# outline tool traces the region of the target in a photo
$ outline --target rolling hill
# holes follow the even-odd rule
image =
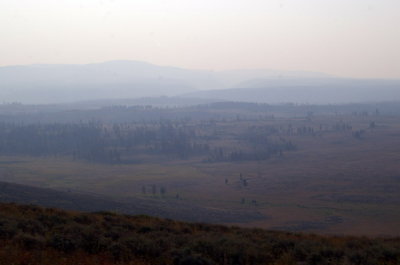
[[[191,92],[185,95],[189,97],[200,98],[216,99],[228,101],[239,101],[265,103],[275,104],[280,103],[320,104],[339,104],[358,103],[396,101],[400,100],[400,80],[373,80],[353,79],[331,78],[288,78],[276,79],[254,79],[239,83],[234,88]]]
[[[61,265],[74,265],[78,264],[89,265],[133,264],[198,265],[225,264],[245,265],[270,264],[278,265],[297,264],[332,264],[394,265],[400,262],[400,238],[380,238],[330,237],[282,232],[275,232],[258,229],[250,229],[193,223],[187,223],[145,216],[136,216],[118,215],[110,212],[90,213],[69,212],[32,206],[0,203],[0,264]]]
[[[211,88],[220,87],[217,81],[209,71],[189,70],[179,68],[155,65],[143,62],[131,61],[109,61],[111,62],[81,65],[28,65],[0,67],[0,84],[1,90],[0,95],[4,101],[15,101],[27,103],[62,103],[86,100],[101,99],[133,98],[155,96],[170,96],[192,91],[204,87]]]
[[[176,97],[179,102],[174,104],[185,105],[185,97],[189,102],[213,101],[219,100],[276,103],[284,103],[288,102],[320,104],[389,101],[400,100],[400,80],[378,80],[340,78],[321,73],[294,71],[280,71],[260,69],[219,71],[196,70],[165,66],[159,66],[144,62],[132,61],[109,61],[109,62],[78,65],[34,65],[6,66],[0,67],[0,96],[4,102],[21,102],[27,104],[41,104],[97,101],[104,105],[114,104],[120,102],[133,102],[126,99],[134,99],[156,97]]]
[[[67,191],[61,191],[45,188],[41,188],[5,182],[0,182],[0,202],[11,202],[25,204],[31,204],[49,207],[54,207],[63,209],[89,212],[100,211],[111,211],[128,214],[140,215],[144,214],[154,216],[166,218],[170,218],[187,221],[191,221],[213,223],[227,223],[241,221],[245,222],[248,221],[260,220],[266,218],[255,211],[231,211],[213,208],[207,208],[198,206],[177,200],[147,199],[135,198],[128,201],[95,194],[82,193]]]

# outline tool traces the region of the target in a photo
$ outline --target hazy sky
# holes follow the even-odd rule
[[[0,0],[0,65],[43,63],[88,63],[119,59],[148,61],[157,64],[192,68],[216,70],[242,68],[262,68],[288,70],[307,70],[324,72],[342,76],[400,78],[400,0],[129,0]]]

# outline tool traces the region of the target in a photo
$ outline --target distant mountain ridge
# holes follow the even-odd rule
[[[199,91],[186,94],[185,96],[193,98],[216,98],[220,100],[231,101],[251,102],[277,104],[282,103],[319,104],[337,104],[360,103],[367,103],[393,101],[400,101],[400,80],[360,79],[330,78],[286,78],[284,79],[258,79],[248,80],[239,84],[235,87],[230,89]]]
[[[384,100],[400,99],[400,80],[369,80],[337,78],[323,73],[300,71],[283,71],[259,69],[220,71],[194,70],[168,66],[161,66],[139,61],[121,61],[77,65],[57,64],[43,64],[0,67],[0,97],[3,102],[19,102],[31,104],[67,103],[80,101],[99,100],[134,99],[146,97],[179,96],[183,95],[195,98],[276,103],[288,102],[303,103],[338,103],[371,101],[371,99]]]
[[[216,86],[215,82],[206,71],[194,71],[171,67],[156,66],[148,63],[132,61],[112,61],[103,63],[80,65],[37,65],[0,67],[0,97],[5,101],[14,101],[26,103],[59,103],[108,98],[131,98],[157,96],[163,95],[170,96],[197,90],[201,85],[212,88]]]

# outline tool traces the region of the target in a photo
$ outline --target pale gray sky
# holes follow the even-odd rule
[[[400,78],[400,0],[128,0],[0,0],[0,65],[44,63],[88,63],[119,59],[148,61],[155,64],[168,65],[188,68],[217,70],[243,68],[262,68],[286,70],[302,70],[319,71],[341,76],[380,78]]]

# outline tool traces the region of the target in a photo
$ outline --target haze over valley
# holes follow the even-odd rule
[[[241,0],[200,1],[188,0],[102,0],[20,1],[2,0],[0,7],[0,265],[345,265],[399,265],[400,258],[400,2],[392,0],[353,0],[349,1]]]

